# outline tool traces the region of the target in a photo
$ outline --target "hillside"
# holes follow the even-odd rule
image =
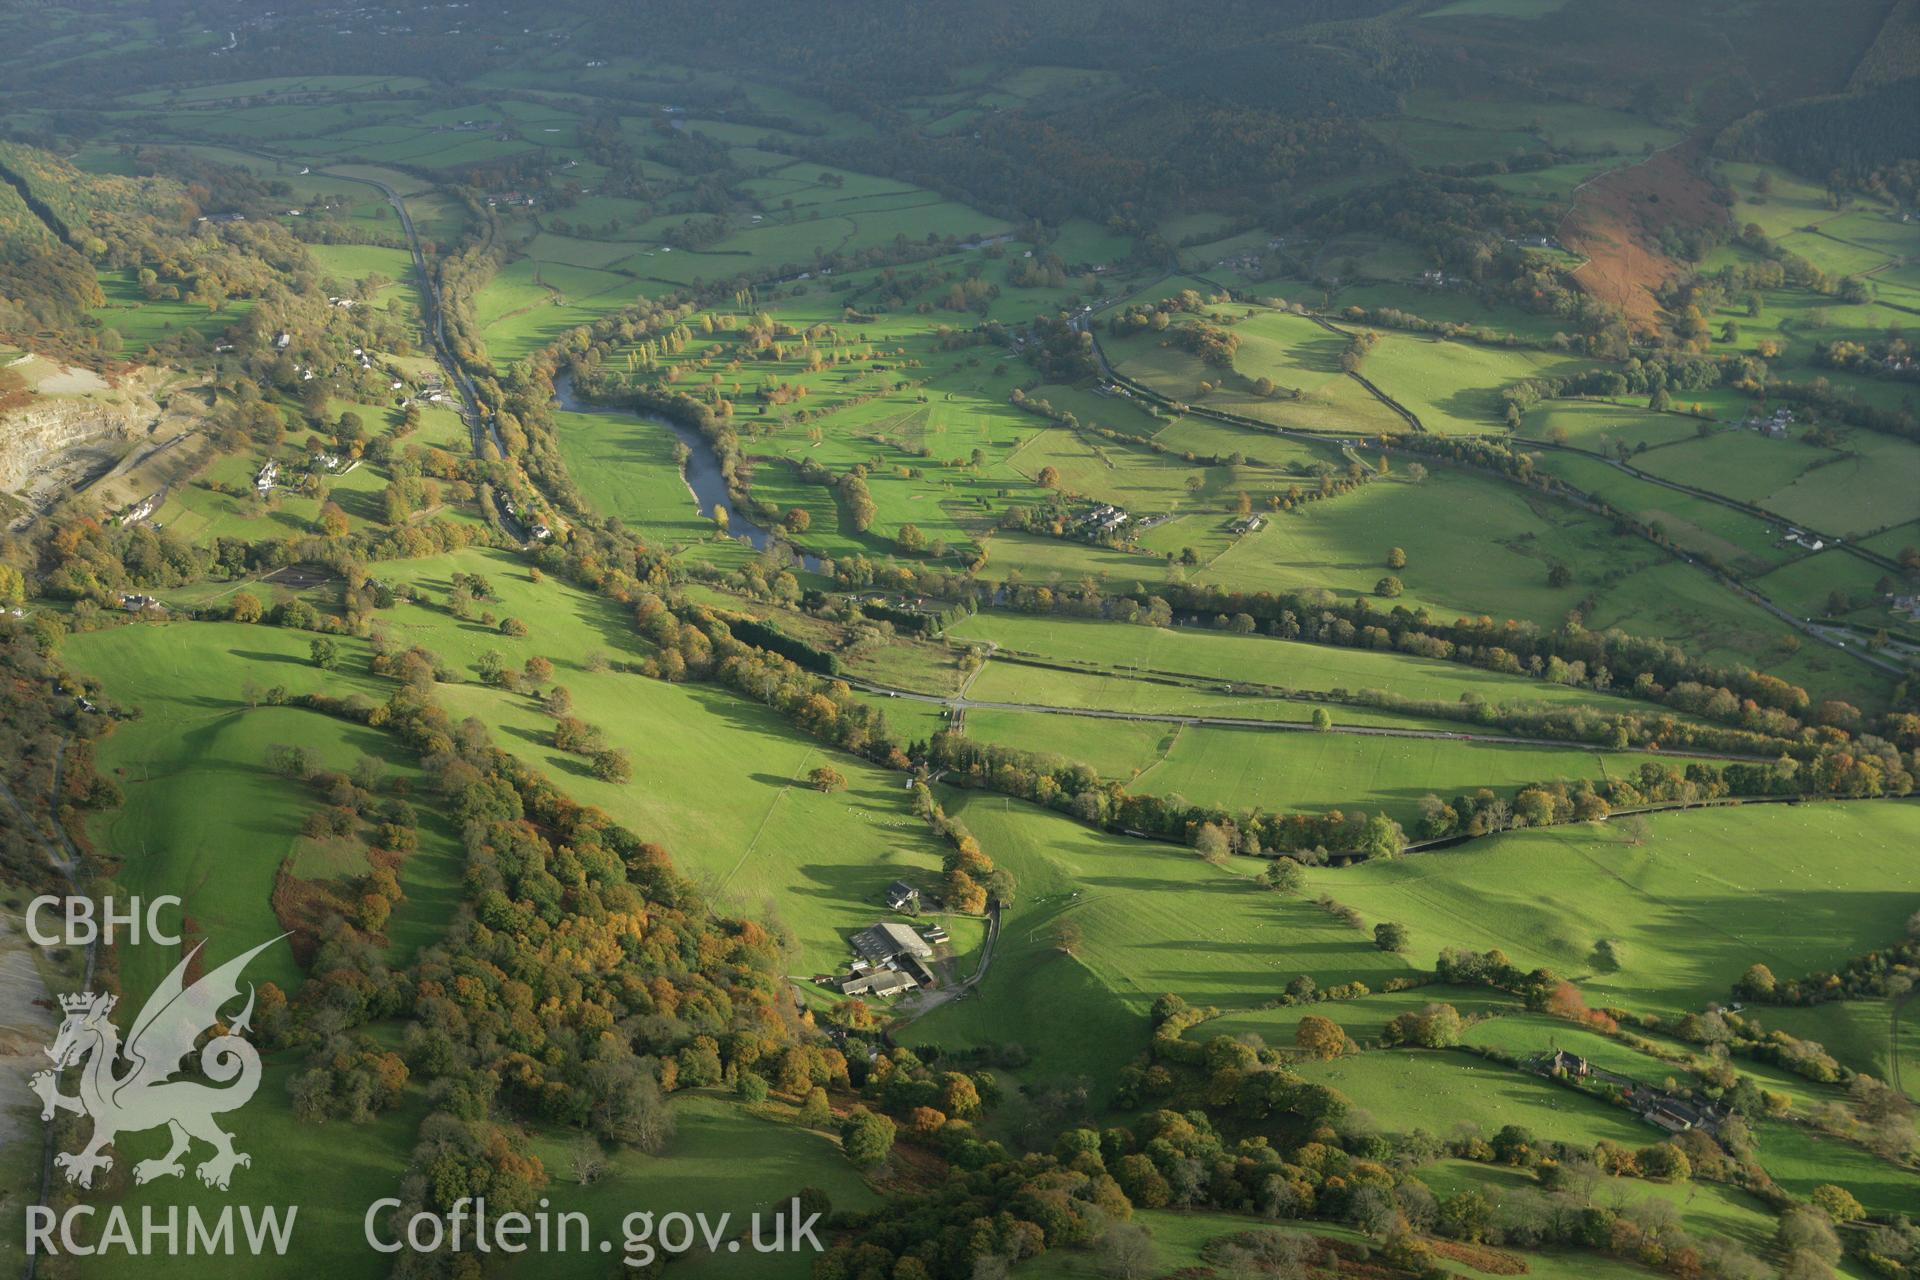
[[[1602,0],[800,3],[422,5],[46,7],[0,14],[0,845],[8,1206],[68,1230],[0,1240],[28,1276],[218,1275],[811,1277],[815,1280],[1504,1276],[1775,1280],[1920,1276],[1920,1002],[1920,422],[1910,324],[1920,312],[1920,158],[1909,0]],[[112,1252],[115,1224],[229,1208],[297,1216],[290,1245]],[[139,937],[58,926],[71,913],[158,904]]]

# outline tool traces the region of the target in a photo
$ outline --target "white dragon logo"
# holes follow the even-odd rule
[[[45,1051],[56,1065],[33,1076],[30,1083],[43,1102],[43,1121],[64,1110],[92,1118],[93,1134],[83,1150],[54,1156],[70,1184],[89,1189],[96,1171],[111,1170],[113,1160],[104,1150],[118,1134],[169,1126],[172,1145],[164,1157],[140,1161],[133,1170],[136,1184],[185,1173],[180,1159],[196,1138],[214,1147],[214,1155],[195,1170],[206,1185],[226,1190],[236,1166],[250,1166],[250,1156],[234,1149],[231,1136],[214,1123],[215,1115],[239,1108],[252,1098],[260,1083],[261,1063],[256,1049],[244,1039],[254,1007],[254,990],[248,984],[246,1005],[224,1033],[210,1038],[198,1053],[199,1072],[219,1088],[197,1080],[173,1080],[202,1033],[220,1021],[219,1008],[239,996],[239,975],[247,963],[278,938],[255,947],[187,986],[183,980],[200,946],[196,945],[150,996],[131,1026],[124,1049],[110,1016],[118,997],[96,992],[61,996],[64,1018],[53,1046]],[[60,1073],[83,1062],[76,1097],[59,1093]],[[122,1056],[129,1066],[115,1074]]]

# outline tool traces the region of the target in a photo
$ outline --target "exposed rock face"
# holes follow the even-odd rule
[[[0,487],[30,500],[49,483],[60,484],[79,478],[68,474],[78,465],[82,475],[89,474],[104,461],[117,458],[131,440],[151,424],[153,408],[132,402],[114,403],[102,400],[35,397],[33,402],[0,418]]]

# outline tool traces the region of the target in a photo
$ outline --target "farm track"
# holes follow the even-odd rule
[[[983,943],[979,962],[971,974],[952,986],[932,992],[929,998],[886,1028],[891,1044],[891,1033],[907,1026],[948,1003],[963,998],[987,977],[1001,929],[1001,908],[994,904],[987,912],[987,930]]]
[[[978,709],[1177,725],[1443,741],[1577,751],[1598,754],[1608,753],[1612,749],[1588,743],[1510,735],[1408,729],[1383,726],[1335,725],[1327,729],[1317,729],[1309,722],[1198,714],[1127,711],[1104,708],[1083,708],[975,699],[963,695],[947,696],[911,691],[843,675],[836,678],[861,691],[946,707],[957,713]],[[1688,758],[1764,763],[1772,757],[1689,750],[1683,754]]]

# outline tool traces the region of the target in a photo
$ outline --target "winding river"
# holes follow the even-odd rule
[[[662,415],[595,404],[581,400],[573,385],[571,375],[563,373],[554,379],[554,404],[568,412],[605,415],[645,422],[669,431],[687,448],[687,459],[680,472],[699,514],[710,519],[716,509],[727,512],[729,534],[736,538],[744,537],[759,551],[777,541],[767,528],[756,522],[730,497],[716,452],[697,429]],[[817,557],[801,553],[802,569],[818,573],[822,563]]]

